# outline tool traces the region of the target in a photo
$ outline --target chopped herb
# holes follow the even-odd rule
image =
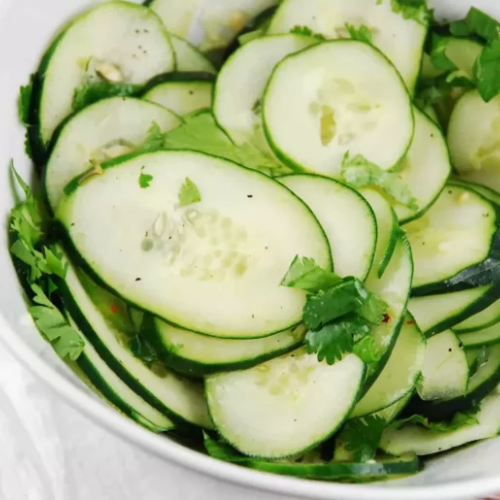
[[[448,47],[449,39],[434,34],[432,37],[432,41],[431,60],[432,64],[437,70],[446,71],[454,71],[458,69],[456,65],[447,57],[446,52]]]
[[[496,96],[500,91],[500,40],[494,40],[486,46],[485,46],[475,65],[475,77],[478,89],[481,96],[485,102],[488,102]]]
[[[477,35],[488,42],[500,39],[500,23],[495,19],[475,7],[471,7],[464,21],[457,23],[452,23],[450,30],[454,34],[458,36],[464,36]],[[461,35],[457,33],[466,33],[466,27],[468,31],[466,35]]]
[[[339,276],[332,272],[321,268],[314,259],[296,256],[281,283],[282,286],[302,289],[311,292],[317,292],[331,287],[343,281]]]
[[[469,412],[456,413],[451,421],[433,422],[429,421],[429,419],[420,415],[414,415],[404,419],[398,420],[390,424],[390,428],[399,429],[411,425],[415,425],[424,427],[435,433],[441,433],[454,431],[464,427],[471,426],[479,423],[476,414],[479,408],[477,408]]]
[[[25,86],[21,86],[18,98],[18,113],[20,121],[25,125],[28,126],[30,125],[30,115],[31,101],[33,89],[35,75],[31,74],[29,83]]]
[[[154,152],[162,149],[164,145],[165,139],[165,134],[157,123],[153,122],[148,130],[147,138],[135,149],[134,148],[134,153],[143,153]]]
[[[188,178],[186,178],[184,184],[181,186],[178,197],[179,199],[179,203],[181,207],[187,206],[201,201],[201,196],[199,191],[196,185]]]
[[[103,99],[114,97],[125,97],[135,95],[140,91],[142,87],[137,85],[131,85],[119,83],[112,83],[104,81],[96,81],[94,82],[84,81],[75,89],[73,97],[72,106],[74,111],[78,111],[90,105]]]
[[[350,36],[354,40],[356,40],[371,44],[373,43],[373,37],[371,29],[367,26],[363,24],[357,28],[353,25],[346,23],[345,26]]]
[[[301,26],[297,25],[291,29],[289,33],[312,37],[322,41],[326,40],[326,38],[323,34],[314,32],[307,26]]]
[[[143,166],[140,173],[139,180],[139,186],[144,189],[150,187],[150,185],[153,179],[153,176],[149,174],[143,173],[143,171],[145,168],[145,166]]]
[[[369,335],[365,335],[354,347],[353,352],[364,362],[368,364],[378,362],[382,357],[385,351],[380,345],[376,343],[373,337]]]
[[[316,353],[319,361],[325,360],[329,365],[334,364],[336,360],[341,360],[344,354],[352,352],[354,347],[354,340],[351,331],[351,324],[345,320],[340,322],[329,324],[316,331],[309,331],[306,335],[305,339],[307,351],[310,354]]]
[[[427,0],[391,0],[392,10],[394,12],[402,15],[404,19],[412,19],[422,24],[427,25],[432,18],[432,13],[427,6]]]

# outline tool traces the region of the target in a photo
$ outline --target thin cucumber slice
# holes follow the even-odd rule
[[[319,44],[287,57],[276,67],[268,84],[263,101],[263,117],[266,136],[277,156],[294,169],[310,171],[340,179],[342,172],[342,164],[347,153],[353,156],[361,155],[385,170],[395,167],[406,154],[413,136],[414,120],[413,111],[409,95],[401,78],[395,69],[381,53],[368,44],[356,41],[333,41]],[[391,137],[390,144],[380,147],[387,137]]]
[[[295,349],[302,343],[306,332],[302,325],[261,339],[245,340],[218,339],[213,337],[205,336],[177,328],[156,318],[154,327],[147,331],[148,338],[165,364],[179,372],[192,376],[203,376],[220,372],[250,368],[256,365]]]
[[[189,39],[191,31],[192,24],[202,4],[203,0],[146,0],[145,5],[149,6],[160,17],[168,31],[173,34],[184,39]]]
[[[409,425],[399,429],[388,429],[384,431],[381,442],[380,447],[384,452],[396,455],[413,452],[421,456],[443,452],[471,442],[494,437],[498,434],[500,427],[500,395],[495,393],[485,399],[480,406],[480,410],[476,416],[478,423],[460,428],[454,431],[444,432],[438,432],[415,425]]]
[[[157,433],[168,431],[174,429],[174,423],[166,416],[151,406],[123,382],[103,360],[98,354],[90,342],[86,339],[84,334],[79,329],[74,319],[69,317],[70,324],[78,330],[85,342],[84,351],[80,356],[76,363],[78,367],[98,392],[118,410],[143,426]]]
[[[473,316],[453,327],[453,330],[458,334],[466,334],[483,330],[493,326],[500,322],[500,301],[496,301],[490,306],[479,313]]]
[[[424,354],[426,350],[426,341],[412,317],[407,314],[400,333],[387,363],[376,380],[368,391],[357,404],[351,414],[350,418],[355,418],[378,412],[400,400],[413,391],[420,376],[424,360]]]
[[[287,187],[305,202],[313,212],[322,226],[330,243],[335,272],[342,277],[354,276],[364,281],[372,267],[377,241],[377,226],[374,214],[369,204],[357,192],[343,184],[323,176],[298,174],[280,177],[279,181]]]
[[[436,69],[432,62],[430,55],[424,52],[422,55],[422,60],[421,64],[420,77],[423,80],[433,80],[438,77],[444,73],[444,71]]]
[[[176,57],[176,70],[180,72],[202,72],[214,74],[217,72],[214,66],[204,54],[199,51],[196,47],[186,40],[171,33],[171,41]]]
[[[402,398],[386,408],[375,413],[374,415],[384,419],[386,422],[388,424],[395,420],[409,403],[414,393],[415,392],[410,392]]]
[[[199,81],[194,80],[192,81],[169,81],[156,85],[143,95],[143,99],[153,102],[171,110],[181,116],[203,109],[212,107],[213,82],[201,80]]]
[[[408,88],[413,91],[420,69],[421,60],[427,27],[411,18],[405,18],[402,13],[396,13],[390,0],[383,0],[376,2],[369,0],[359,0],[347,2],[343,0],[331,0],[327,2],[320,0],[309,0],[305,2],[298,0],[285,0],[279,8],[269,28],[269,33],[286,33],[296,26],[307,26],[313,31],[321,34],[328,38],[350,38],[346,24],[352,25],[357,28],[363,25],[369,28],[372,36],[373,44],[389,58],[402,76]]]
[[[409,188],[416,200],[419,209],[413,210],[395,202],[394,207],[400,222],[404,223],[419,217],[431,207],[442,191],[451,172],[451,164],[447,144],[437,124],[416,107],[414,107],[415,121],[415,132],[409,151],[397,171],[398,176]]]
[[[228,338],[261,338],[290,328],[301,322],[306,293],[279,285],[296,255],[311,257],[321,266],[328,269],[332,267],[329,245],[321,226],[305,204],[285,187],[266,176],[222,159],[190,151],[171,151],[148,154],[103,165],[104,173],[84,183],[75,182],[58,209],[57,217],[64,227],[72,247],[96,277],[129,302],[183,328],[213,336]],[[178,196],[187,178],[195,185],[202,201],[182,207]],[[139,182],[142,173],[151,176],[150,185],[144,190]]]
[[[33,130],[32,138],[35,146],[45,151],[54,132],[64,119],[72,113],[75,89],[88,82],[105,81],[118,84],[143,85],[157,74],[173,71],[175,62],[175,58],[168,34],[157,16],[148,8],[127,2],[112,1],[96,7],[80,16],[65,28],[44,55],[37,74],[34,92],[34,112],[38,119]],[[109,64],[114,71],[109,72]]]
[[[163,367],[158,373],[149,368],[139,359],[132,354],[128,346],[129,337],[123,332],[117,330],[111,323],[107,321],[82,284],[86,284],[91,291],[96,287],[87,276],[83,275],[79,278],[75,270],[70,265],[64,281],[59,286],[65,305],[90,343],[120,379],[152,406],[162,413],[172,418],[208,429],[213,428],[203,394],[203,387],[179,376]]]
[[[481,330],[475,331],[470,333],[466,333],[458,334],[460,340],[464,346],[469,347],[475,347],[479,346],[492,345],[500,343],[500,324],[497,323],[493,325]]]
[[[411,244],[415,265],[413,288],[413,295],[424,295],[444,293],[482,286],[498,281],[496,270],[499,252],[497,211],[496,206],[473,190],[462,186],[448,184],[429,211],[420,218],[404,226]]]
[[[55,211],[64,193],[64,188],[73,178],[89,169],[91,160],[99,163],[129,153],[146,139],[149,130],[154,123],[164,132],[176,127],[181,123],[179,118],[172,112],[157,105],[133,98],[117,97],[101,101],[86,108],[69,120],[59,132],[46,167],[44,177],[44,189],[50,207]]]
[[[375,215],[377,226],[377,245],[372,265],[371,273],[379,277],[383,275],[391,259],[395,249],[399,234],[399,225],[397,217],[390,204],[385,197],[375,190],[368,188],[360,191],[360,192],[370,205]]]
[[[365,367],[361,360],[352,354],[332,365],[318,361],[316,356],[307,354],[304,347],[293,352],[248,370],[210,376],[206,380],[206,395],[211,416],[217,429],[226,440],[243,454],[267,458],[280,458],[295,455],[309,450],[332,435],[344,422],[356,401],[363,382]]]
[[[466,354],[458,337],[452,330],[447,330],[428,339],[422,371],[422,378],[419,383],[417,390],[419,395],[422,400],[452,399],[466,394],[469,380],[469,369]]]
[[[444,420],[452,418],[455,413],[460,412],[468,411],[479,403],[489,394],[495,389],[500,382],[500,345],[494,345],[489,348],[489,356],[487,362],[480,367],[474,375],[470,378],[466,394],[462,396],[451,399],[445,399],[429,401],[424,401],[420,399],[413,399],[408,408],[411,413],[420,414],[436,420]]]
[[[287,56],[318,42],[315,38],[294,34],[261,37],[246,44],[234,53],[223,66],[217,80],[214,95],[214,105],[213,110],[215,118],[220,126],[237,145],[250,141],[266,142],[262,130],[261,103],[265,88],[276,65]]]
[[[410,312],[415,318],[423,333],[428,337],[453,327],[472,316],[479,313],[484,310],[500,298],[500,286],[489,285],[472,289],[455,292],[424,297],[415,297],[410,300],[408,308]]]
[[[472,189],[477,192],[485,198],[491,201],[497,205],[500,205],[500,193],[493,189],[484,185],[469,181],[459,178],[453,178],[449,181],[453,184],[460,185]]]

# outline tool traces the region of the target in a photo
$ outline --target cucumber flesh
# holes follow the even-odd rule
[[[333,365],[318,361],[316,356],[306,354],[305,347],[293,352],[248,370],[210,376],[206,380],[206,394],[211,416],[218,430],[225,439],[241,452],[247,455],[269,458],[280,458],[294,455],[307,451],[333,434],[347,418],[356,400],[363,381],[365,370],[364,364],[352,353]]]
[[[335,272],[341,277],[352,276],[365,280],[371,268],[377,242],[377,228],[374,214],[369,205],[356,191],[332,179],[315,175],[299,175],[280,176],[279,181],[287,187],[306,203],[313,212],[322,226],[330,243]]]
[[[161,19],[168,31],[177,36],[187,40],[190,37],[192,24],[202,4],[203,0],[152,0],[148,5]]]
[[[500,301],[496,301],[490,306],[484,310],[453,327],[453,330],[458,334],[463,334],[467,335],[468,333],[481,331],[489,328],[500,322]]]
[[[391,405],[375,413],[374,415],[384,419],[386,422],[388,424],[395,420],[400,414],[408,404],[412,397],[414,393],[410,392],[402,398]]]
[[[277,156],[294,169],[310,171],[336,178],[342,177],[342,166],[347,152],[353,157],[361,155],[385,170],[395,167],[406,154],[413,136],[414,120],[413,111],[409,95],[398,73],[385,57],[370,45],[361,42],[340,40],[318,44],[286,58],[276,67],[266,89],[263,104],[264,126],[267,138]],[[392,141],[383,148],[379,147],[388,136]]]
[[[223,338],[260,338],[291,328],[301,321],[306,295],[304,291],[279,286],[294,258],[298,255],[313,258],[322,268],[331,269],[331,256],[328,242],[320,225],[307,206],[281,184],[258,172],[246,169],[226,160],[190,151],[171,151],[154,153],[103,165],[104,173],[75,187],[60,206],[57,215],[65,230],[73,248],[85,262],[88,269],[112,290],[133,304],[185,329]],[[179,206],[179,193],[187,178],[198,188],[202,201],[185,207]],[[152,177],[150,186],[144,190],[138,183],[143,172]]]
[[[171,33],[171,41],[176,57],[176,70],[179,72],[200,72],[216,74],[217,72],[213,64],[209,61],[207,57],[188,41]]]
[[[458,334],[460,340],[464,346],[469,347],[476,347],[481,346],[492,345],[500,343],[500,324],[497,323],[493,325],[481,330],[479,330],[469,333]]]
[[[133,98],[116,97],[99,102],[86,108],[69,120],[59,132],[46,167],[44,179],[44,190],[50,206],[54,212],[64,194],[64,188],[73,178],[89,169],[91,160],[100,163],[114,157],[130,153],[145,140],[152,125],[156,124],[164,132],[176,127],[181,123],[178,117],[172,112],[157,105]]]

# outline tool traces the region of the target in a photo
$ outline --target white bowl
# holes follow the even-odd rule
[[[215,460],[173,442],[167,438],[150,433],[122,416],[96,398],[56,356],[27,319],[26,305],[9,257],[6,228],[0,235],[0,338],[27,367],[69,402],[92,419],[133,443],[163,458],[194,470],[248,487],[307,498],[367,500],[411,500],[468,499],[500,492],[500,469],[497,461],[500,456],[500,439],[490,440],[435,460],[428,464],[423,472],[407,479],[370,485],[349,485],[301,480],[256,472]],[[0,179],[0,212],[5,224],[9,212],[15,201],[7,168],[8,160],[13,157],[17,169],[25,179],[33,179],[35,174],[24,153],[24,130],[18,122],[16,103],[19,87],[27,82],[29,74],[35,70],[42,54],[52,36],[65,20],[79,10],[95,3],[88,0],[0,0],[0,163],[3,173]],[[432,0],[438,18],[450,20],[462,17],[472,4],[500,19],[500,2],[496,0]]]

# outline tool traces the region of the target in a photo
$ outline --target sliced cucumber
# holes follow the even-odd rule
[[[412,247],[415,264],[415,274],[413,284],[413,295],[438,294],[486,285],[498,281],[497,265],[499,252],[497,211],[495,206],[476,192],[463,186],[448,184],[431,209],[420,218],[404,226]]]
[[[328,38],[349,38],[350,34],[345,25],[351,25],[357,27],[364,25],[370,29],[373,44],[389,58],[402,76],[409,89],[413,91],[420,69],[423,47],[427,31],[427,27],[410,18],[405,18],[402,13],[395,13],[390,0],[382,0],[375,2],[371,0],[360,0],[348,2],[341,0],[331,0],[327,2],[320,0],[309,0],[305,2],[298,0],[285,0],[279,8],[269,28],[269,33],[286,33],[296,26],[307,26],[313,31],[321,34]]]
[[[64,119],[72,113],[75,89],[87,83],[101,80],[114,84],[124,84],[143,85],[154,76],[174,69],[175,58],[168,34],[157,16],[148,8],[127,2],[112,1],[96,7],[80,16],[74,21],[59,35],[45,54],[38,71],[34,93],[34,112],[38,119],[32,132],[33,146],[45,152],[54,132]]]
[[[390,204],[385,197],[374,189],[369,188],[361,190],[362,196],[368,201],[374,213],[377,224],[377,245],[373,261],[372,268],[370,272],[378,277],[382,276],[390,261],[394,252],[400,231],[397,217]]]
[[[380,448],[387,453],[395,455],[414,452],[418,455],[429,455],[442,452],[471,442],[494,437],[498,434],[500,427],[500,396],[496,393],[485,399],[481,404],[479,412],[476,416],[478,423],[460,428],[454,431],[444,432],[438,432],[415,425],[409,425],[399,429],[390,429],[385,430],[381,440]]]
[[[212,107],[213,82],[205,80],[191,80],[189,81],[165,81],[154,86],[143,95],[143,99],[153,102],[171,110],[181,116],[203,109]]]
[[[185,39],[189,39],[193,22],[204,0],[146,0],[145,4],[155,11],[157,15],[161,18],[168,31],[177,36]]]
[[[500,343],[500,323],[495,323],[495,324],[484,329],[476,331],[469,333],[465,333],[459,334],[460,340],[464,346],[469,347],[474,347],[487,345],[491,345]]]
[[[312,257],[321,267],[332,268],[329,244],[320,225],[308,208],[288,189],[264,175],[222,159],[188,151],[170,151],[143,155],[127,161],[116,161],[103,165],[104,173],[78,185],[60,205],[57,216],[67,231],[68,240],[91,272],[119,295],[140,307],[186,329],[224,338],[259,338],[290,328],[301,321],[306,295],[304,291],[280,286],[283,277],[296,255]],[[188,178],[198,189],[202,202],[184,207],[179,205],[179,193]],[[152,177],[150,185],[147,189],[140,188],[139,181],[142,172]]]
[[[217,429],[225,439],[241,452],[247,455],[269,458],[280,458],[305,452],[332,435],[345,420],[356,401],[363,381],[365,370],[364,364],[356,356],[351,354],[333,365],[318,361],[316,356],[306,354],[305,347],[248,370],[210,376],[206,380],[206,395],[211,415]]]
[[[409,403],[414,393],[410,392],[402,398],[391,405],[375,413],[374,415],[384,419],[386,422],[388,424],[395,420]]]
[[[486,286],[455,292],[424,297],[414,297],[409,302],[409,310],[416,320],[423,333],[428,337],[450,328],[451,328],[472,316],[479,313],[484,310],[500,298],[500,286],[487,285]]]
[[[265,131],[269,142],[277,155],[292,168],[311,171],[338,178],[342,176],[342,164],[347,153],[353,156],[361,155],[385,170],[393,168],[407,153],[413,134],[414,120],[410,97],[398,73],[385,57],[370,45],[355,41],[334,41],[319,44],[287,57],[276,67],[267,87],[263,102],[263,114]],[[386,137],[391,137],[390,144],[380,147]]]
[[[411,316],[406,316],[400,333],[389,358],[384,368],[369,390],[357,404],[349,418],[355,418],[378,412],[400,400],[413,391],[420,375],[424,360],[424,355],[426,342],[418,327]]]
[[[427,116],[416,107],[414,107],[415,121],[415,132],[409,151],[397,171],[399,177],[409,188],[416,200],[418,206],[418,210],[413,210],[400,204],[395,203],[394,208],[401,223],[405,223],[422,215],[431,207],[443,189],[451,171],[451,166],[447,144],[439,128],[433,120]]]
[[[180,72],[204,72],[214,74],[217,72],[213,64],[209,61],[207,57],[188,41],[171,33],[171,40],[176,56],[176,70]]]
[[[483,330],[493,326],[500,322],[500,301],[497,300],[490,306],[479,313],[473,316],[453,327],[453,330],[458,334],[466,334]]]
[[[469,380],[469,369],[466,355],[461,343],[456,334],[452,330],[447,330],[428,339],[422,371],[422,377],[417,388],[420,398],[425,401],[429,400],[450,399],[458,397],[466,394]]]
[[[177,371],[192,376],[204,376],[218,372],[250,368],[294,349],[302,343],[306,332],[304,327],[300,326],[262,339],[246,340],[219,339],[198,334],[177,328],[156,318],[154,327],[148,330],[148,337],[156,349],[163,362]]]
[[[322,176],[298,174],[280,177],[279,181],[287,187],[305,202],[313,212],[322,226],[330,243],[335,272],[342,277],[351,276],[364,280],[371,269],[377,242],[377,226],[374,214],[369,204],[354,190],[336,181]]]
[[[162,131],[168,131],[181,123],[176,115],[160,106],[145,102],[139,99],[116,97],[99,102],[86,108],[68,121],[58,134],[45,170],[44,181],[44,190],[50,206],[54,212],[63,196],[64,188],[72,179],[90,168],[90,160],[100,163],[116,156],[126,155],[143,142],[153,124],[157,124]]]
[[[218,123],[237,145],[250,141],[266,142],[262,132],[261,104],[265,88],[276,65],[288,55],[303,49],[317,42],[315,38],[294,34],[262,37],[246,44],[234,53],[223,66],[217,80],[214,95],[214,103],[213,112]]]
[[[489,200],[497,205],[500,205],[500,193],[493,189],[482,184],[480,184],[470,181],[455,177],[449,181],[454,184],[463,186],[473,190],[477,192],[485,198]]]

